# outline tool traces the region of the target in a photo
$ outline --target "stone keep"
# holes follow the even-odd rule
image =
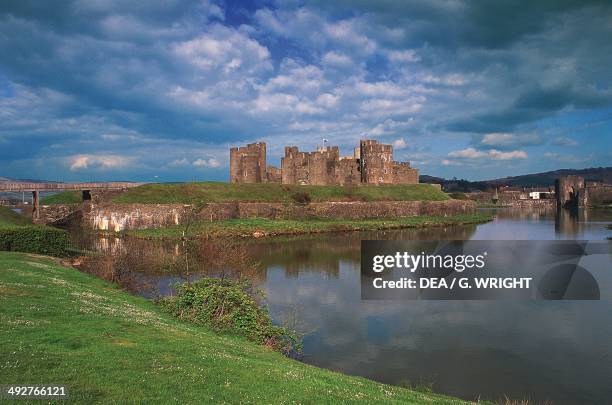
[[[261,142],[249,144],[243,147],[235,147],[230,149],[230,183],[254,183],[267,182],[266,157],[266,144]]]

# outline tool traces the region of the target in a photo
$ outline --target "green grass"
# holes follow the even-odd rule
[[[270,184],[261,183],[255,184],[235,184],[215,182],[204,182],[202,183],[156,184],[148,184],[130,189],[113,199],[117,203],[193,203],[194,201],[209,202],[248,201],[283,202],[292,202],[292,196],[297,192],[307,192],[313,202],[334,201],[346,201],[421,200],[438,201],[450,199],[447,195],[429,184],[405,185],[389,185],[375,186],[365,185],[353,187],[333,186],[309,186]]]
[[[41,199],[41,204],[47,205],[66,204],[78,204],[82,202],[82,193],[79,191],[64,191],[59,193],[47,196]]]
[[[0,206],[0,251],[16,251],[36,253],[58,256],[66,256],[72,253],[67,232],[64,230],[32,223],[31,218],[18,214],[9,208]]]
[[[343,231],[362,231],[440,226],[487,222],[492,218],[489,214],[478,213],[445,217],[424,216],[372,219],[355,220],[341,219],[278,220],[274,220],[261,218],[239,219],[198,223],[191,226],[187,235],[183,235],[186,226],[176,226],[165,228],[150,229],[130,231],[131,235],[146,238],[175,238],[184,236],[221,237],[228,237],[251,236],[256,230],[268,235],[285,235]]]
[[[17,213],[8,207],[0,206],[0,226],[15,225],[27,225],[32,223],[31,219],[23,215]]]
[[[70,402],[139,403],[351,403],[464,403],[453,398],[386,385],[321,369],[295,361],[236,336],[217,334],[205,328],[182,322],[164,313],[150,301],[127,294],[108,283],[59,264],[55,260],[18,253],[0,253],[0,381],[4,384],[67,384]]]

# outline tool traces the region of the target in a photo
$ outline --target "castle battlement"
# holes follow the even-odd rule
[[[410,162],[398,162],[393,160],[393,145],[382,144],[375,140],[362,140],[354,152],[354,156],[340,156],[338,146],[329,146],[319,147],[314,151],[308,152],[300,151],[297,146],[285,146],[285,155],[281,160],[281,169],[266,165],[266,143],[257,143],[249,144],[243,147],[235,147],[230,149],[230,182],[237,183],[277,182],[285,184],[334,185],[379,184],[418,184],[418,170],[411,167]]]

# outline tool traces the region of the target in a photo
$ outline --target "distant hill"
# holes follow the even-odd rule
[[[608,183],[612,183],[612,167],[598,168],[576,169],[563,169],[547,172],[516,176],[492,180],[489,180],[488,183],[498,185],[503,185],[524,187],[549,186],[554,185],[555,179],[562,176],[573,175],[578,175],[583,177],[589,181],[600,181]]]
[[[602,167],[598,168],[574,169],[561,169],[553,171],[501,178],[481,181],[470,181],[462,179],[446,179],[425,175],[420,176],[420,182],[425,183],[436,183],[442,184],[444,191],[460,191],[465,192],[490,189],[499,186],[524,187],[546,187],[553,186],[555,181],[558,177],[570,175],[577,175],[582,176],[588,181],[599,181],[612,184],[612,167]]]

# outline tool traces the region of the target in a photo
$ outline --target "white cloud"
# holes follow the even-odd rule
[[[405,129],[414,123],[414,119],[412,117],[405,121],[398,121],[391,119],[387,119],[383,122],[377,125],[373,128],[365,133],[364,135],[369,136],[375,136],[390,135],[396,133],[400,130]],[[403,138],[400,139],[403,140]]]
[[[461,86],[467,83],[466,79],[463,75],[457,74],[449,74],[441,76],[438,76],[430,74],[427,74],[420,79],[425,83],[440,85],[451,86]]]
[[[481,141],[482,145],[503,147],[514,146],[523,145],[521,146],[530,145],[537,145],[543,143],[539,135],[533,133],[523,134],[499,133],[488,133],[490,134],[485,134]]]
[[[552,144],[558,146],[569,146],[567,147],[576,146],[577,142],[573,139],[566,137],[558,137],[553,140]]]
[[[68,158],[69,167],[71,171],[77,171],[91,169],[114,169],[127,167],[130,163],[131,158],[115,155],[76,155]]]
[[[443,166],[460,166],[463,164],[459,161],[447,159],[443,159],[441,162]]]
[[[206,159],[199,158],[192,163],[194,167],[203,168],[203,167],[210,168],[215,168],[220,167],[220,162],[216,159],[212,158]]]
[[[186,158],[180,158],[182,159],[178,159],[174,160],[168,164],[171,167],[183,167],[189,165],[189,160]]]
[[[323,65],[334,67],[348,67],[354,64],[353,60],[349,56],[334,51],[330,51],[325,54],[322,59]]]
[[[462,150],[454,151],[448,153],[448,157],[454,158],[465,159],[480,159],[503,160],[525,159],[528,157],[526,151],[519,150],[504,152],[493,149],[485,151],[475,149],[470,147]]]
[[[405,62],[403,63],[412,62],[417,62],[421,60],[414,50],[401,50],[403,51],[395,50],[387,51],[388,59],[394,62]]]
[[[393,141],[392,146],[393,144],[394,149],[398,150],[403,149],[407,147],[407,144],[403,137]]]
[[[209,31],[203,33],[197,37],[174,45],[174,51],[177,56],[205,71],[216,71],[227,75],[239,69],[253,74],[258,71],[271,69],[270,56],[269,50],[258,42],[241,32],[219,25],[214,25]]]

